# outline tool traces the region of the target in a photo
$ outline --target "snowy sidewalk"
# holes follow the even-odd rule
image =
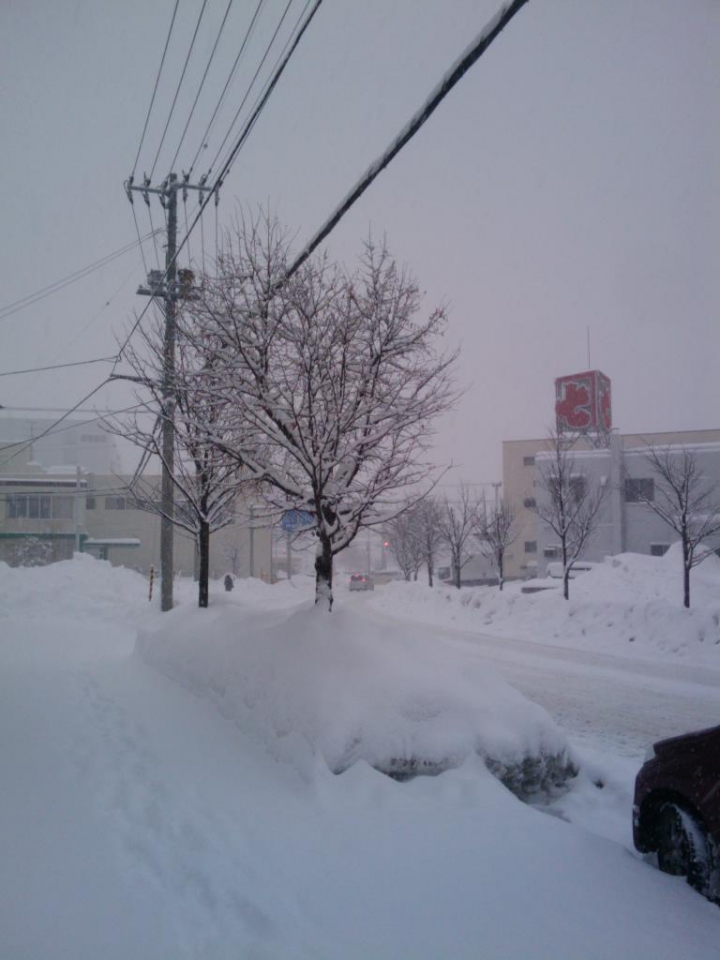
[[[295,765],[272,759],[256,738],[244,735],[209,702],[156,673],[133,654],[134,622],[145,619],[143,582],[121,584],[110,567],[83,569],[87,589],[68,597],[59,615],[48,573],[29,571],[5,594],[0,623],[0,759],[4,776],[0,796],[0,956],[15,960],[205,960],[295,960],[630,960],[715,960],[720,939],[720,912],[676,879],[662,875],[618,844],[520,803],[495,781],[476,758],[442,776],[397,784],[360,762],[341,776],[333,776],[321,760],[302,776]],[[578,795],[591,828],[602,834],[603,806],[595,810]]]

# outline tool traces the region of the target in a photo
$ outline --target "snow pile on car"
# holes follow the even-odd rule
[[[462,646],[448,656],[448,647],[420,637],[410,626],[379,627],[362,612],[337,604],[332,614],[305,602],[290,612],[253,609],[217,598],[206,612],[184,606],[143,625],[139,632],[136,650],[144,660],[197,693],[212,699],[222,713],[245,731],[259,737],[274,757],[298,764],[306,775],[320,756],[334,773],[342,773],[360,759],[398,780],[457,767],[473,754],[481,755],[491,771],[522,798],[549,794],[575,772],[564,737],[544,710],[515,691]]]
[[[522,583],[508,583],[501,593],[497,587],[462,588],[438,587],[432,590],[419,583],[396,583],[388,585],[372,602],[373,606],[395,616],[440,624],[451,624],[464,629],[622,655],[663,659],[718,666],[720,662],[720,560],[713,553],[691,572],[691,609],[683,608],[681,549],[677,543],[661,558],[628,553],[611,557],[571,581],[569,602],[563,599],[561,580],[550,589],[530,594],[521,593]]]

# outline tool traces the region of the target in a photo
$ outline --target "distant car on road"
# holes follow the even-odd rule
[[[359,591],[374,590],[374,580],[372,576],[364,574],[354,574],[350,576],[349,587],[350,591]]]
[[[693,887],[715,902],[720,903],[720,726],[660,741],[651,748],[646,761],[636,778],[633,814],[633,832],[635,847],[642,852],[657,852],[659,869],[670,874],[684,876]]]

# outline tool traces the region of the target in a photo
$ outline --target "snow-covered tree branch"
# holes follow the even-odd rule
[[[211,358],[204,356],[180,325],[175,346],[175,370],[170,401],[163,394],[163,326],[156,316],[144,327],[138,328],[139,343],[127,345],[125,355],[140,387],[135,393],[142,406],[137,413],[119,418],[108,425],[112,431],[127,438],[147,455],[164,462],[162,424],[171,414],[175,423],[176,456],[171,472],[175,494],[168,510],[162,502],[155,486],[139,470],[129,484],[140,508],[165,516],[195,540],[198,559],[198,602],[200,607],[208,606],[210,534],[233,522],[235,501],[241,481],[241,470],[237,459],[228,457],[217,442],[227,425],[227,409],[221,397],[212,390],[213,375]]]
[[[456,399],[452,379],[455,354],[438,350],[446,319],[441,308],[420,319],[421,296],[416,281],[397,265],[385,247],[367,242],[357,270],[351,274],[323,259],[308,260],[289,280],[284,276],[289,256],[288,238],[275,221],[260,217],[240,224],[218,264],[216,276],[204,278],[198,298],[189,304],[185,330],[212,363],[212,393],[232,414],[234,427],[217,440],[222,449],[265,485],[267,499],[278,509],[301,509],[313,514],[317,538],[316,597],[332,604],[332,560],[364,527],[385,524],[403,509],[409,492],[416,500],[431,483],[432,465],[424,458],[432,433],[432,421]]]

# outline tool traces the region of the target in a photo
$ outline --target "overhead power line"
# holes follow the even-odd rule
[[[146,242],[154,236],[152,232],[127,244],[115,251],[53,283],[29,295],[0,308],[0,321],[72,284],[101,268]]]
[[[187,54],[180,78],[174,96],[163,132],[150,173],[150,179],[152,179],[167,133],[174,111],[183,81],[185,77],[194,46],[207,4],[207,0],[203,0],[203,2]]]
[[[68,362],[18,370],[0,372],[0,377],[6,377],[26,374],[72,367],[84,366],[104,362],[114,362],[115,355],[109,357],[105,357],[73,362]]]
[[[193,116],[211,66],[222,34],[231,9],[233,4],[234,0],[229,0],[206,66],[187,120],[181,136],[180,141],[170,165],[170,170],[173,170]]]
[[[159,83],[176,17],[180,0],[175,0],[175,4],[160,64],[156,78],[150,103],[146,117],[132,172],[133,177],[134,176],[147,130]]]
[[[288,49],[291,45],[310,4],[312,0],[306,0],[305,6],[301,12],[287,39],[283,48],[277,58],[270,74],[266,80],[257,98],[253,107],[253,112],[264,96],[269,84],[271,83],[277,69]],[[259,115],[258,113],[248,129],[245,138],[246,141]],[[217,160],[217,155],[212,164],[213,168]],[[254,79],[250,86],[254,85]],[[217,154],[220,154],[221,147]],[[227,141],[227,136],[223,143]],[[212,171],[212,166],[208,173]],[[235,120],[232,121],[234,126]]]
[[[275,71],[270,82],[240,134],[215,180],[215,189],[219,189],[259,116],[268,101],[307,29],[321,6],[323,0],[315,0],[312,8],[297,34],[290,48],[280,64]]]
[[[528,0],[514,0],[498,12],[445,74],[423,104],[381,156],[373,162],[358,182],[289,268],[288,276],[292,275],[311,255],[376,178],[425,123],[442,101],[468,70],[482,55]]]
[[[382,155],[371,165],[358,183],[346,197],[289,268],[286,277],[292,276],[331,232],[349,210],[375,179],[426,122],[445,97],[487,49],[528,0],[515,0],[501,8],[444,75],[422,105]],[[286,55],[235,143],[220,172],[215,179],[213,192],[217,192],[227,176],[237,156],[305,32],[320,7],[322,0],[315,0],[313,7]],[[176,258],[184,247],[190,234],[199,221],[212,194],[203,197],[195,217],[177,248]],[[140,314],[121,346],[110,379],[115,378],[114,370],[121,358],[125,348],[149,308],[149,303]]]
[[[52,433],[56,427],[70,416],[101,389],[110,382],[109,378],[105,378],[104,380],[83,397],[47,428],[39,434],[33,437],[29,438],[24,442],[21,441],[18,449],[14,449],[18,444],[16,443],[0,445],[0,451],[12,448],[15,450],[7,459],[0,461],[0,466],[8,463],[38,440]]]
[[[218,160],[249,97],[257,79],[286,18],[292,4],[294,0],[287,0],[287,4],[267,46],[245,94],[236,112],[225,136],[218,149],[208,170],[208,174],[211,172]]]
[[[63,412],[63,416],[54,422],[42,433],[6,444],[0,445],[0,452],[21,445],[21,449],[16,451],[4,460],[0,461],[0,466],[9,463],[24,450],[28,448],[39,439],[49,436],[52,436],[100,421],[105,421],[110,416],[114,416],[143,409],[150,411],[146,402],[141,402],[116,410],[103,410],[94,417],[72,422],[63,426],[59,426],[70,414],[77,412],[98,412],[90,410],[83,410],[80,405],[82,401],[70,410]],[[15,410],[23,410],[29,412],[51,412],[46,408],[15,408],[11,407],[2,409]],[[101,384],[93,393],[105,385]]]
[[[255,27],[256,22],[263,6],[266,0],[258,0],[253,16],[246,32],[239,50],[209,122],[204,132],[190,167],[190,174],[194,169],[195,165],[203,149],[207,144],[207,139],[212,129],[219,111],[224,101],[229,87],[235,75],[244,52]]]
[[[168,272],[175,263],[188,241],[190,235],[195,228],[212,196],[216,196],[224,178],[228,173],[238,153],[267,102],[304,34],[321,5],[322,0],[315,0],[314,5],[283,60],[276,70],[261,99],[243,129],[232,151],[215,180],[212,189],[203,196],[193,221],[187,229],[183,238],[178,244],[172,264],[166,267],[163,282],[167,282]],[[145,317],[153,301],[150,299],[137,318],[120,346],[109,380],[124,378],[115,374],[115,370],[123,355],[125,348]]]

